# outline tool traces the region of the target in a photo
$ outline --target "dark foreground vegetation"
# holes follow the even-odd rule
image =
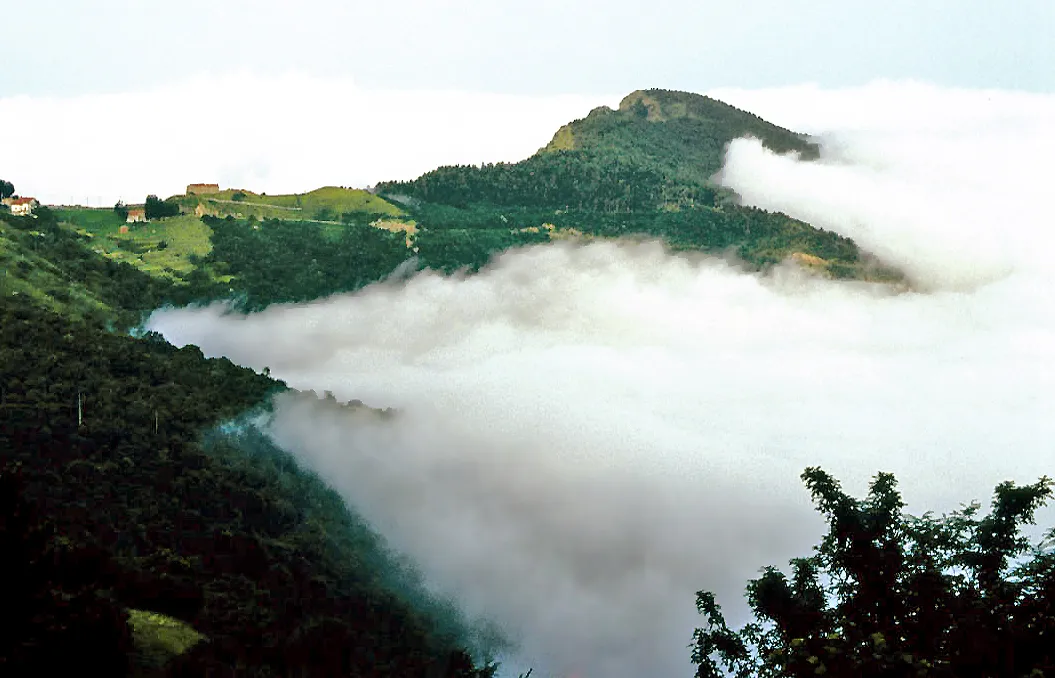
[[[1021,534],[1021,526],[1033,523],[1034,512],[1051,498],[1052,482],[1046,477],[1027,487],[1005,482],[996,487],[990,513],[981,517],[976,503],[944,517],[905,515],[893,475],[876,474],[866,500],[853,499],[841,490],[838,482],[819,468],[810,468],[802,475],[818,509],[828,519],[829,531],[813,555],[793,560],[791,577],[770,566],[746,588],[757,621],[736,632],[728,628],[712,593],[699,592],[696,605],[708,624],[696,632],[693,656],[699,678],[720,678],[724,668],[737,677],[933,678],[1038,677],[1055,675],[1055,531],[1035,547]]]
[[[91,674],[118,676],[142,670],[129,628],[129,609],[159,612],[189,623],[206,638],[155,675],[307,676],[316,675],[463,676],[489,674],[474,667],[466,651],[469,629],[450,605],[428,598],[407,566],[400,563],[336,495],[261,436],[241,429],[216,430],[217,425],[257,406],[284,385],[222,360],[206,360],[195,347],[177,349],[156,338],[134,339],[46,311],[21,295],[0,300],[0,563],[1,599],[0,676]]]

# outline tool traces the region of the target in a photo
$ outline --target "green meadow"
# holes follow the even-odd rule
[[[192,212],[200,205],[207,214],[223,217],[294,220],[299,221],[340,221],[343,214],[357,214],[396,217],[403,215],[403,210],[389,202],[365,190],[330,186],[299,194],[266,195],[242,189],[226,189],[214,194],[178,196],[173,198],[184,212]]]
[[[211,229],[192,213],[143,222],[127,224],[111,209],[70,208],[54,210],[58,219],[80,235],[90,238],[93,250],[111,259],[128,263],[154,276],[180,280],[196,268],[191,257],[206,257],[211,250]],[[127,232],[122,232],[123,227],[127,227]]]

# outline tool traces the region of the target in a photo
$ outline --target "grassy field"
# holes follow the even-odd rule
[[[191,255],[205,257],[211,250],[211,229],[193,214],[188,214],[154,220],[144,223],[127,224],[110,209],[75,208],[54,210],[61,222],[92,239],[92,249],[114,260],[127,262],[156,277],[180,279],[195,268],[190,259]],[[120,232],[125,225],[129,228],[126,233]]]
[[[121,226],[125,225],[125,220],[116,214],[112,208],[62,208],[56,207],[51,209],[59,222],[72,224],[87,233],[94,235],[107,235],[116,234]]]
[[[122,252],[137,257],[139,261],[129,261],[147,272],[156,276],[182,277],[195,268],[189,258],[192,254],[204,258],[211,250],[211,229],[194,215],[181,215],[149,222],[131,225],[128,233],[112,236],[112,240]],[[134,246],[128,247],[128,242]]]
[[[138,675],[147,675],[151,670],[158,671],[175,657],[183,653],[205,637],[185,623],[170,617],[143,610],[129,609],[129,621],[132,631],[135,648],[135,667]]]
[[[258,194],[247,190],[227,189],[214,194],[199,196],[178,196],[174,198],[185,212],[193,212],[199,205],[209,214],[222,217],[230,215],[239,218],[278,219],[316,221],[340,221],[341,215],[347,213],[370,215],[400,216],[404,214],[400,208],[364,190],[330,186],[301,194],[272,195]]]
[[[127,224],[109,208],[55,208],[54,212],[63,226],[89,239],[91,249],[115,261],[128,263],[155,277],[178,281],[185,279],[196,267],[191,257],[201,260],[212,252],[212,229],[192,212],[147,222]],[[406,232],[408,248],[415,232],[415,222],[395,217],[378,217],[378,210],[399,211],[388,203],[364,191],[324,188],[301,196],[302,203],[310,206],[335,205],[346,212],[358,207],[362,225],[368,223],[385,230]],[[212,198],[208,205],[223,207],[221,215],[229,214],[239,219],[255,216],[259,219],[278,218],[289,221],[305,221],[317,223],[323,236],[333,242],[339,241],[347,228],[346,224],[336,221],[322,221],[306,218],[303,209],[255,203],[254,200],[269,200],[269,196],[246,195],[245,201],[220,202],[232,194],[226,190]],[[219,275],[208,265],[201,268],[216,282],[233,282],[230,275]],[[188,200],[197,205],[198,196],[177,198],[184,210],[189,208]],[[282,201],[293,203],[296,196],[275,196]]]
[[[48,260],[36,254],[33,240],[39,236],[33,231],[27,233],[12,229],[0,221],[0,298],[15,295],[25,295],[41,306],[76,319],[82,319],[94,313],[108,314],[112,309],[82,285],[68,280],[66,275]]]

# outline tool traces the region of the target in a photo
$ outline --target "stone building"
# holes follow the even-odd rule
[[[218,184],[195,183],[187,185],[186,194],[189,195],[197,195],[214,194],[220,191]]]

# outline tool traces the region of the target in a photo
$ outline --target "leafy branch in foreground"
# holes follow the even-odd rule
[[[845,495],[836,479],[814,466],[801,474],[817,508],[826,518],[830,528],[811,557],[791,560],[791,578],[772,566],[764,568],[760,577],[749,582],[746,596],[757,620],[736,632],[728,628],[712,593],[699,591],[696,605],[707,624],[694,633],[692,660],[699,678],[716,678],[728,672],[738,677],[846,676],[863,677],[1043,676],[1055,674],[1055,553],[1048,547],[1055,531],[1047,532],[1048,539],[1034,546],[1021,533],[1022,525],[1033,524],[1035,512],[1052,496],[1052,481],[1046,476],[1030,486],[1004,482],[996,486],[990,514],[979,518],[977,502],[948,515],[915,517],[902,513],[903,505],[893,474],[877,473],[864,500]]]

